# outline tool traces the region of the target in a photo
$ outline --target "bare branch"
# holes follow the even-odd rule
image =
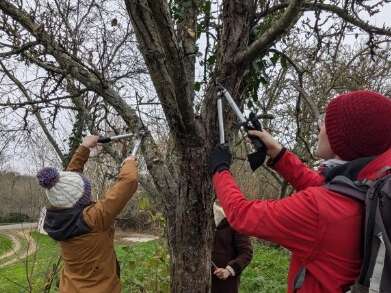
[[[174,27],[168,10],[168,6],[166,0],[126,0],[126,6],[141,47],[140,51],[143,55],[151,76],[152,81],[159,97],[169,125],[177,137],[177,139],[191,141],[195,141],[199,144],[199,131],[196,126],[192,103],[193,87],[192,81],[189,80],[189,76],[185,69],[183,49],[178,45],[178,41],[174,31]]]
[[[67,73],[67,71],[52,64],[43,61],[29,52],[23,52],[22,55],[25,58],[29,61],[35,64],[49,72],[62,75],[66,75]]]
[[[184,12],[182,21],[178,23],[178,36],[183,47],[184,53],[184,59],[186,70],[188,77],[188,82],[192,85],[195,79],[195,66],[197,50],[196,44],[197,36],[197,24],[198,8],[200,4],[200,0],[194,0],[190,1],[183,1],[179,4],[183,5],[185,3],[189,5],[183,8]]]
[[[291,0],[284,13],[267,31],[262,34],[260,38],[255,41],[244,51],[239,52],[236,57],[235,60],[236,63],[250,63],[259,56],[261,56],[280,38],[298,21],[301,8],[302,4],[302,0]]]
[[[318,9],[336,14],[337,15],[346,21],[360,28],[366,32],[374,34],[381,35],[391,36],[391,29],[381,28],[370,25],[369,23],[362,20],[349,14],[348,11],[334,5],[320,3],[316,2],[317,3],[305,3],[304,7],[306,11],[307,10],[313,10]]]
[[[1,53],[0,54],[0,58],[2,58],[9,57],[13,55],[17,55],[37,45],[39,43],[37,42],[31,42],[24,44],[19,48],[15,48],[12,50],[7,52]]]
[[[335,5],[330,4],[326,4],[318,2],[305,2],[303,5],[304,10],[307,11],[320,10],[329,12],[335,14],[347,22],[356,26],[360,28],[364,31],[370,33],[381,35],[391,36],[391,29],[387,28],[382,28],[370,25],[369,22],[366,22],[361,19],[350,14],[347,9],[344,9]],[[291,2],[284,2],[286,3],[281,3],[271,7],[262,12],[257,15],[258,20],[263,17],[267,15],[271,14],[288,7]]]
[[[71,75],[75,79],[82,83],[86,88],[100,95],[118,112],[130,129],[136,132],[143,127],[136,112],[122,99],[118,92],[107,83],[98,72],[92,71],[74,56],[71,55],[52,38],[45,30],[43,26],[38,24],[24,11],[15,7],[10,1],[0,1],[0,9],[20,24],[34,36],[38,42],[44,46],[48,53],[52,55],[63,69]],[[160,190],[165,190],[169,193],[173,194],[177,185],[174,179],[174,174],[171,174],[161,159],[161,155],[152,137],[148,133],[143,146],[143,151],[149,170],[154,178]]]
[[[34,114],[36,118],[46,137],[51,144],[54,149],[61,160],[62,162],[64,159],[64,155],[60,149],[57,143],[49,131],[42,117],[38,111],[39,110],[35,109]],[[0,61],[0,65],[5,74],[7,75],[10,80],[14,82],[16,86],[17,86],[27,99],[30,102],[34,101],[33,100],[29,94],[27,90],[19,80],[7,69],[1,60]],[[34,110],[34,105],[33,108]]]
[[[0,106],[6,107],[10,107],[13,109],[22,108],[20,107],[31,105],[44,104],[42,103],[47,104],[54,101],[59,101],[63,100],[72,99],[80,96],[80,94],[86,92],[86,90],[82,90],[79,94],[75,95],[70,95],[59,97],[48,99],[39,100],[33,101],[34,100],[17,103],[0,103]]]

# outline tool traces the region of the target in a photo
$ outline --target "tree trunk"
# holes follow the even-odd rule
[[[175,213],[168,215],[168,241],[171,258],[171,292],[207,293],[210,289],[211,269],[211,245],[213,237],[212,232],[212,205],[213,197],[210,184],[209,176],[207,172],[205,156],[206,151],[204,147],[188,148],[184,149],[178,161],[180,162],[179,170],[181,175],[179,179],[178,191],[174,196],[176,204]]]
[[[232,94],[238,103],[243,89],[243,78],[246,73],[247,64],[238,64],[234,62],[237,52],[245,49],[248,44],[251,22],[254,16],[256,0],[236,0],[224,1],[222,18],[223,26],[219,42],[216,66],[213,75],[215,79],[210,81],[205,94],[200,117],[195,117],[193,101],[194,64],[188,65],[196,59],[187,57],[193,41],[185,32],[195,30],[196,2],[192,2],[192,8],[185,11],[184,21],[176,28],[181,32],[178,37],[174,32],[174,28],[166,0],[124,0],[139,43],[140,50],[143,55],[169,125],[172,137],[175,141],[175,166],[175,185],[156,186],[162,192],[167,222],[167,234],[171,260],[171,292],[193,292],[206,293],[210,292],[211,268],[211,246],[213,237],[212,216],[213,193],[207,167],[207,157],[213,146],[218,143],[216,100],[217,90],[215,81],[222,83]],[[228,134],[235,118],[233,112],[228,110],[225,120]],[[152,161],[147,159],[148,170],[153,166]],[[163,175],[155,173],[153,177],[159,176]]]

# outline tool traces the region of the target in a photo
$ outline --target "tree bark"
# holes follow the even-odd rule
[[[169,14],[165,13],[167,4],[165,0],[125,0],[130,17],[146,63],[169,124],[170,129],[175,141],[176,164],[178,172],[177,189],[173,191],[164,190],[163,193],[166,209],[165,215],[168,229],[167,234],[171,260],[171,292],[208,293],[210,289],[211,271],[211,247],[213,236],[212,207],[213,195],[207,168],[207,158],[212,148],[218,141],[216,118],[216,81],[220,82],[228,88],[239,103],[242,90],[242,81],[246,71],[246,65],[240,66],[233,63],[238,50],[244,50],[248,44],[250,29],[250,24],[253,19],[255,10],[255,1],[251,0],[224,1],[223,10],[223,27],[222,38],[218,50],[218,59],[215,72],[215,79],[211,80],[204,98],[202,117],[196,119],[192,105],[193,92],[189,93],[189,82],[192,83],[194,78],[194,66],[190,65],[192,57],[184,58],[184,52],[191,49],[192,39],[185,35],[195,27],[192,21],[195,17],[195,11],[185,16],[184,22],[179,25],[178,36],[172,34],[173,30],[166,27],[172,24]],[[235,118],[230,112],[226,120],[230,125]],[[181,44],[177,43],[178,39],[186,40]],[[160,10],[156,8],[160,2]],[[187,85],[187,92],[183,91]]]
[[[212,202],[213,198],[205,161],[205,148],[187,148],[180,155],[179,161],[180,163],[179,170],[181,175],[178,184],[178,189],[174,197],[176,204],[174,213],[167,215],[168,225],[168,241],[171,259],[171,292],[176,293],[183,292],[194,293],[198,292],[206,293],[210,291],[211,253],[211,242],[213,238],[212,231]]]

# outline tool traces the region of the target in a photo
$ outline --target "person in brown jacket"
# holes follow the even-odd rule
[[[215,233],[214,244],[212,254],[212,293],[239,293],[240,278],[240,274],[251,261],[253,252],[251,242],[248,236],[240,234],[232,229],[227,220],[221,206],[216,201],[213,206],[214,217],[216,228]]]
[[[44,229],[48,235],[59,242],[64,265],[61,273],[60,288],[60,293],[117,293],[122,291],[119,276],[119,267],[114,248],[114,231],[113,224],[115,217],[119,214],[136,190],[138,183],[138,176],[137,163],[134,157],[129,157],[125,160],[115,183],[106,193],[103,199],[93,202],[91,198],[91,185],[88,179],[82,175],[83,167],[89,157],[90,149],[96,146],[98,141],[98,136],[87,136],[74,154],[65,172],[60,172],[53,168],[44,168],[38,172],[37,177],[41,186],[47,189],[46,193],[50,204],[48,208],[44,224]]]

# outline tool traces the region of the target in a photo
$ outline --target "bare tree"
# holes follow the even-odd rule
[[[386,27],[381,28],[373,26],[361,18],[362,13],[374,14],[386,1],[371,4],[361,1],[331,1],[327,4],[316,1],[293,0],[285,2],[249,0],[222,0],[218,1],[198,0],[124,0],[126,8],[153,85],[156,91],[168,130],[171,148],[162,153],[152,135],[147,136],[143,151],[144,158],[155,186],[162,196],[168,229],[167,234],[171,258],[171,292],[208,292],[210,287],[210,250],[212,239],[211,207],[213,198],[206,166],[208,154],[217,142],[217,135],[215,101],[218,83],[225,86],[232,94],[240,106],[254,99],[262,105],[261,109],[266,111],[273,108],[273,91],[266,93],[267,99],[260,100],[259,88],[268,81],[268,70],[270,63],[280,62],[281,66],[294,66],[295,62],[281,48],[285,51],[283,36],[287,38],[297,30],[296,37],[313,40],[316,44],[313,54],[315,61],[322,49],[333,45],[338,53],[341,41],[347,33],[355,32],[356,28],[368,35],[368,49],[376,55],[376,43],[390,39],[391,31]],[[9,50],[2,53],[4,58],[16,55],[24,58],[52,75],[58,75],[57,84],[61,85],[70,97],[84,101],[78,107],[74,101],[67,106],[81,113],[91,113],[89,101],[104,112],[109,109],[121,117],[125,127],[134,131],[146,126],[138,107],[132,107],[127,97],[129,93],[110,67],[99,61],[106,53],[94,57],[95,50],[91,50],[92,56],[78,43],[84,43],[79,38],[84,22],[94,11],[101,11],[109,1],[55,1],[36,2],[31,7],[18,1],[2,0],[0,4],[0,9],[3,13],[2,29],[12,41]],[[319,110],[303,91],[305,78],[302,67],[296,66],[297,82],[293,99],[286,103],[286,108],[295,114],[299,123],[304,117],[300,110],[305,103],[311,109],[308,115],[317,117]],[[233,113],[227,112],[230,143],[235,135]],[[87,8],[83,16],[75,17],[78,5],[83,5]],[[52,23],[52,15],[58,14],[63,21]],[[197,76],[198,61],[203,68],[201,76]],[[133,44],[125,44],[128,51],[134,50]],[[98,42],[93,35],[87,44]],[[171,164],[167,162],[164,155],[169,155]],[[115,26],[119,23],[112,19],[110,24]],[[70,87],[78,90],[73,94]],[[111,38],[107,33],[103,39]],[[89,109],[83,112],[82,107]]]

